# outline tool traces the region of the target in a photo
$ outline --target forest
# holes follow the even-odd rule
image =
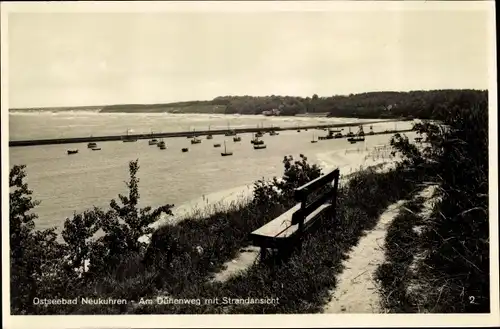
[[[468,106],[476,103],[486,95],[487,91],[465,89],[461,90],[442,90],[399,92],[371,92],[355,94],[321,97],[316,94],[309,97],[281,96],[277,95],[263,96],[220,96],[208,101],[195,101],[161,104],[137,104],[105,106],[100,112],[163,112],[202,113],[245,114],[250,115],[257,114],[274,109],[279,109],[280,115],[289,116],[311,113],[328,113],[328,116],[339,117],[378,118],[398,118],[443,119],[450,109],[459,106]]]
[[[334,117],[352,117],[368,119],[390,119],[411,118],[442,120],[447,117],[450,111],[457,107],[469,107],[487,96],[487,90],[459,89],[444,89],[439,90],[399,92],[391,91],[370,92],[345,95],[321,96],[315,94],[309,97],[271,95],[267,96],[220,96],[210,100],[201,100],[152,104],[121,104],[97,106],[88,106],[49,108],[12,108],[11,111],[49,111],[53,112],[74,110],[81,111],[89,110],[110,113],[205,113],[259,115],[266,111],[279,110],[281,116],[293,116],[297,115],[318,114]]]

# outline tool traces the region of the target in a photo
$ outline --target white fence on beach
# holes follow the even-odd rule
[[[353,149],[346,149],[344,154],[359,153],[364,153],[368,152],[363,159],[367,160],[371,159],[372,160],[380,160],[378,159],[389,160],[396,158],[391,154],[393,150],[390,145],[377,145],[372,147],[361,147]]]

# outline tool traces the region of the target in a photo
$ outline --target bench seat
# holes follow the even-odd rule
[[[301,203],[297,203],[294,207],[273,220],[251,233],[250,238],[253,244],[262,248],[279,248],[287,244],[292,240],[300,237],[299,224],[292,225],[292,218],[294,213],[300,210],[301,207]],[[330,202],[326,202],[321,205],[304,219],[303,228],[302,232],[306,231],[312,227],[323,212],[330,208],[333,204]]]

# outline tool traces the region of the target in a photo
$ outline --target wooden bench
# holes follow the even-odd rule
[[[332,216],[335,217],[336,198],[340,173],[339,168],[319,177],[295,190],[294,197],[298,203],[293,207],[281,215],[249,234],[249,238],[253,245],[261,248],[261,260],[266,256],[268,248],[278,250],[278,253],[285,258],[290,255],[293,250],[301,247],[302,238],[306,233],[311,231],[316,225],[320,216],[328,210],[332,211]],[[313,200],[308,200],[312,194],[317,194]],[[319,193],[315,193],[321,188],[327,189]]]

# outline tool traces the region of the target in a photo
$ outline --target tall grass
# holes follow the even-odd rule
[[[407,138],[396,136],[393,141],[393,146],[404,156],[400,166],[413,170],[420,170],[426,175],[421,179],[439,185],[436,196],[439,200],[434,207],[423,233],[421,249],[427,254],[417,270],[423,280],[423,284],[426,288],[421,298],[429,302],[423,306],[426,312],[460,313],[465,312],[490,312],[489,226],[488,137],[488,114],[487,99],[485,98],[465,108],[454,108],[449,110],[445,119],[439,123],[424,123],[416,125],[416,131],[423,136],[426,146],[422,151],[410,145]],[[392,241],[388,241],[387,245],[391,248]]]
[[[150,245],[145,253],[130,253],[122,259],[119,266],[79,285],[73,287],[68,297],[78,296],[108,298],[124,298],[137,303],[126,305],[81,305],[61,307],[51,306],[37,310],[37,314],[77,314],[178,313],[302,313],[319,312],[328,300],[330,290],[336,286],[335,275],[342,271],[342,261],[351,247],[355,246],[365,230],[372,229],[376,224],[379,216],[389,204],[411,193],[415,188],[413,172],[406,173],[394,170],[380,174],[374,168],[350,175],[349,182],[341,187],[338,197],[337,218],[330,213],[325,214],[321,220],[321,228],[306,237],[301,252],[294,253],[287,263],[277,262],[272,257],[261,263],[256,263],[245,272],[224,282],[213,282],[214,274],[221,270],[224,263],[234,258],[242,248],[248,245],[248,234],[279,215],[288,208],[291,202],[281,195],[271,202],[235,202],[226,207],[210,208],[206,214],[200,213],[196,216],[174,224],[163,226],[153,233]],[[229,297],[234,298],[277,298],[280,303],[270,304],[238,305],[139,305],[141,298],[154,299],[159,296],[169,296],[177,298]]]
[[[413,229],[423,223],[422,218],[419,216],[424,200],[418,198],[406,202],[401,208],[400,212],[394,219],[389,226],[386,238],[385,259],[384,263],[377,269],[376,276],[381,283],[382,293],[382,307],[394,313],[411,313],[420,311],[420,307],[422,296],[417,296],[409,293],[411,282],[416,282],[415,273],[411,268],[416,260],[415,257],[420,250],[419,248],[422,243],[421,236]]]
[[[230,305],[144,305],[136,309],[136,313],[296,313],[320,312],[329,297],[329,291],[335,287],[336,283],[335,275],[342,271],[342,262],[350,248],[356,245],[365,230],[371,229],[376,225],[379,216],[389,204],[405,197],[415,189],[411,173],[403,174],[394,170],[380,175],[372,170],[366,170],[353,176],[348,184],[340,189],[338,196],[337,218],[333,218],[331,213],[325,214],[321,220],[321,228],[307,237],[300,252],[294,253],[287,262],[275,262],[272,258],[265,262],[255,264],[243,273],[224,282],[213,282],[199,274],[194,280],[193,268],[199,269],[200,259],[192,259],[189,263],[183,262],[182,272],[191,273],[187,277],[182,273],[175,271],[175,276],[169,276],[165,286],[170,287],[161,294],[179,298],[211,298],[215,297],[248,298],[276,298],[280,303],[270,304]],[[231,244],[231,253],[223,253],[225,249],[211,250],[212,260],[220,264],[225,260],[230,259],[239,248],[247,243],[246,236],[254,228],[253,224],[246,227],[246,234],[239,235],[239,230],[228,226],[229,236],[242,237]],[[210,241],[215,238],[202,232],[210,228],[199,227],[194,229],[199,231],[199,237],[204,237],[205,241]],[[255,223],[255,228],[281,212],[279,211],[267,218]],[[158,257],[165,257],[165,251],[158,249]],[[151,294],[146,297],[154,299],[157,295]],[[211,243],[198,241],[207,247]],[[178,284],[174,280],[180,280],[183,284]],[[217,246],[227,246],[227,242]]]

